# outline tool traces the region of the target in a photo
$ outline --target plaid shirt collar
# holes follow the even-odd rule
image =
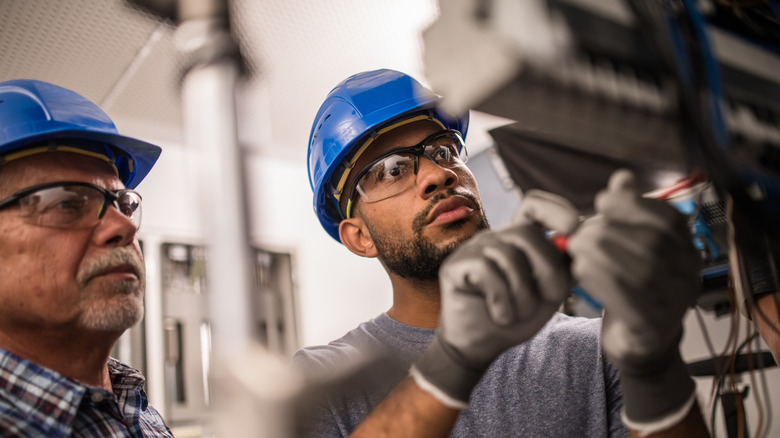
[[[0,430],[14,430],[23,436],[39,434],[50,437],[78,435],[87,436],[172,436],[159,414],[149,406],[143,387],[145,381],[140,372],[111,358],[108,365],[113,394],[104,388],[88,386],[4,350],[0,348]]]

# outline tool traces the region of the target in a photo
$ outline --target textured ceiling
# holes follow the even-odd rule
[[[0,80],[27,78],[45,80],[74,90],[97,103],[116,119],[127,118],[153,121],[162,125],[178,126],[180,119],[176,87],[173,81],[177,58],[171,44],[172,26],[162,25],[152,17],[126,7],[122,0],[106,1],[0,0],[0,51],[2,58],[0,65]],[[153,35],[161,36],[142,63],[133,63]]]
[[[230,3],[234,29],[249,67],[246,85],[239,92],[239,134],[244,143],[264,153],[299,160],[304,156],[311,122],[322,100],[335,84],[355,72],[386,67],[405,71],[424,81],[420,32],[438,17],[437,0],[335,0],[324,2],[304,0],[237,0]],[[114,120],[123,133],[168,142],[181,143],[180,81],[182,58],[176,47],[176,26],[130,6],[123,0],[0,0],[0,80],[27,78],[45,80],[74,90],[99,104]],[[481,119],[478,114],[472,126],[472,142],[479,141]]]

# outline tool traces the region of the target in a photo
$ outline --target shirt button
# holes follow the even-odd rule
[[[103,393],[101,393],[95,392],[97,393],[92,393],[90,397],[92,402],[96,403],[100,403],[104,401],[105,399],[105,397]]]

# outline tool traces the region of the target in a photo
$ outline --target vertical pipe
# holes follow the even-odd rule
[[[292,427],[289,402],[301,385],[294,381],[288,368],[258,343],[254,335],[252,313],[252,292],[254,288],[253,252],[250,246],[243,159],[237,133],[235,91],[240,73],[240,54],[229,30],[227,0],[179,0],[180,25],[177,34],[183,52],[189,58],[190,66],[182,82],[182,94],[186,143],[199,155],[199,191],[207,249],[206,271],[211,335],[214,363],[208,364],[213,391],[212,424],[215,436],[275,438],[287,438]]]
[[[200,181],[199,189],[207,248],[207,289],[209,297],[210,314],[213,319],[213,345],[218,356],[221,348],[244,350],[251,337],[249,293],[252,287],[252,274],[249,264],[250,249],[246,214],[243,167],[236,131],[235,97],[234,92],[239,70],[234,61],[224,60],[194,67],[187,74],[182,84],[187,142],[200,157],[199,173]]]
[[[145,297],[145,315],[146,347],[147,363],[146,367],[147,389],[149,401],[165,419],[167,414],[164,365],[165,361],[162,333],[164,332],[163,325],[163,299],[161,287],[161,274],[159,270],[161,263],[160,256],[161,246],[159,240],[153,236],[144,236],[144,257],[147,277]]]

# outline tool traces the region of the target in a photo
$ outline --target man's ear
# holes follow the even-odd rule
[[[373,258],[378,255],[372,239],[362,218],[356,217],[342,220],[339,225],[339,236],[343,244],[352,252],[360,256]]]

